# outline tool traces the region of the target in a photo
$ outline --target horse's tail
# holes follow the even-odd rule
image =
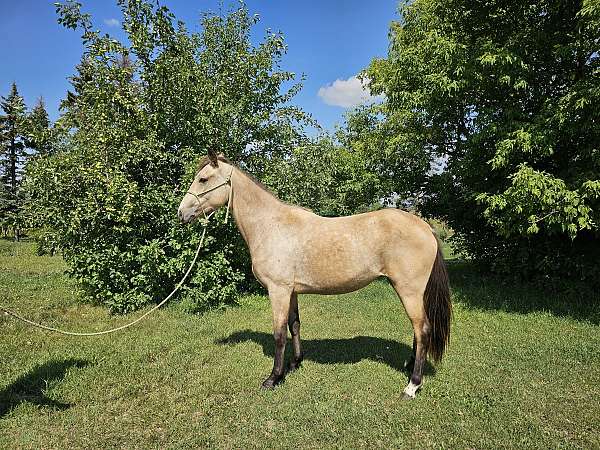
[[[425,310],[430,326],[428,352],[435,362],[441,361],[447,345],[450,339],[450,328],[452,309],[449,286],[449,280],[447,271],[438,241],[438,248],[437,253],[424,294],[424,302]]]

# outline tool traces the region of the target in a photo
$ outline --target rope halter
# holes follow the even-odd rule
[[[229,212],[231,204],[233,187],[231,181],[232,174],[234,168],[232,167],[228,175],[224,178],[222,182],[203,191],[198,193],[196,193],[189,191],[186,193],[195,197],[200,207],[202,203],[200,199],[200,196],[213,191],[229,183],[230,187],[228,198],[226,214],[225,223],[228,223]],[[205,218],[207,214],[203,211]]]

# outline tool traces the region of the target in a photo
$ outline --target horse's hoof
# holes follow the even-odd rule
[[[302,359],[296,361],[295,360],[291,361],[289,366],[288,371],[289,373],[293,372],[297,370],[301,367],[302,361]]]
[[[406,401],[413,400],[415,397],[409,395],[405,393],[403,393],[401,399],[401,401]]]
[[[415,384],[411,381],[407,387],[403,390],[402,400],[409,400],[414,399],[417,392],[421,387],[423,383],[417,384]]]
[[[275,387],[283,382],[284,376],[276,378],[274,377],[270,377],[263,381],[262,385],[260,386],[264,389],[273,390]]]

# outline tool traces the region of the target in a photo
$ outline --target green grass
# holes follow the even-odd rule
[[[255,448],[352,448],[369,447],[430,448],[486,448],[497,447],[550,448],[563,447],[596,448],[600,447],[600,319],[598,298],[549,295],[526,285],[509,284],[475,274],[468,265],[453,262],[450,267],[454,304],[454,316],[451,345],[443,365],[427,367],[424,387],[413,402],[399,401],[408,376],[399,367],[410,351],[411,329],[402,308],[390,287],[383,280],[353,294],[327,297],[301,296],[302,339],[308,356],[303,367],[274,392],[258,389],[272,365],[271,313],[267,298],[258,296],[242,298],[238,307],[192,317],[174,306],[160,311],[129,331],[96,338],[75,338],[45,333],[0,315],[0,448],[196,448],[200,447]],[[104,309],[77,303],[74,284],[62,274],[65,266],[60,258],[34,256],[31,244],[0,243],[0,302],[26,315],[49,324],[77,330],[97,330],[127,322],[131,317],[110,317]]]

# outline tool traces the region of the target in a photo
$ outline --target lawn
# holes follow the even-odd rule
[[[424,448],[557,447],[600,448],[600,300],[574,290],[571,294],[549,294],[528,286],[477,275],[467,263],[450,263],[454,311],[451,345],[442,365],[427,367],[424,387],[412,402],[399,401],[408,378],[400,366],[410,352],[411,328],[400,303],[387,282],[379,281],[356,293],[331,297],[309,296],[300,297],[301,333],[306,353],[304,366],[273,392],[259,389],[260,381],[269,374],[272,362],[271,314],[268,300],[262,296],[240,298],[239,306],[194,317],[173,306],[159,311],[130,330],[107,336],[82,338],[48,334],[0,315],[0,448],[192,448],[205,447],[246,448],[350,448],[373,447]],[[99,330],[126,322],[133,317],[110,317],[104,309],[78,303],[75,286],[63,273],[65,266],[60,257],[35,257],[32,245],[0,241],[0,303],[42,322],[75,330]]]

